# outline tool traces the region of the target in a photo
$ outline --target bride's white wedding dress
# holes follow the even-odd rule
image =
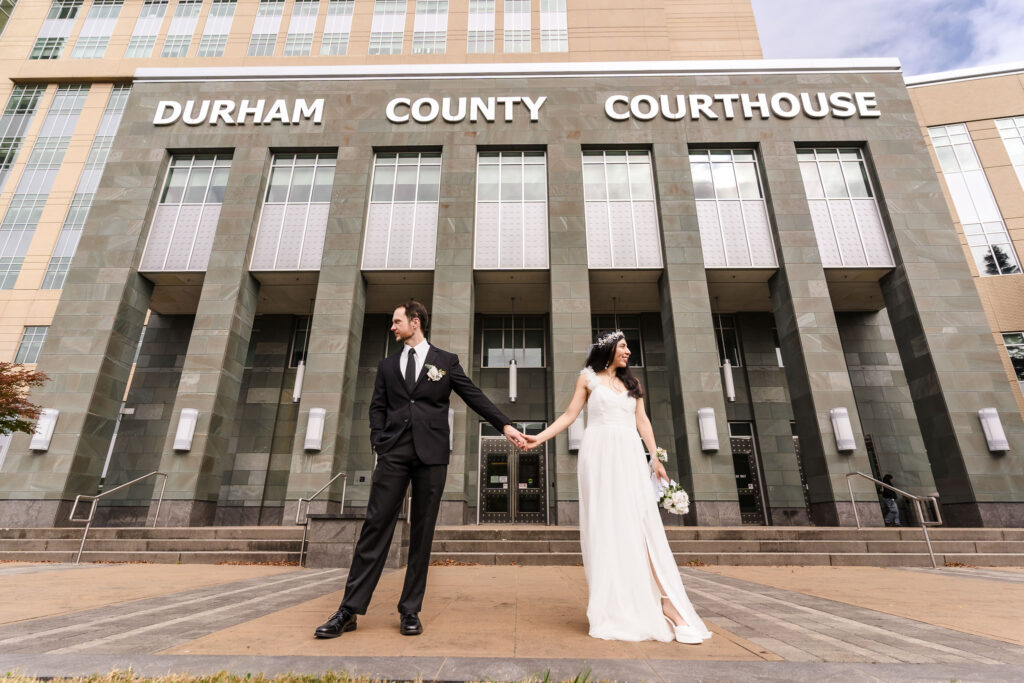
[[[696,613],[687,596],[664,530],[652,487],[650,473],[635,420],[636,399],[601,382],[589,367],[580,372],[587,378],[589,390],[587,427],[579,450],[578,471],[580,502],[580,532],[584,567],[589,589],[588,617],[591,637],[629,641],[653,640],[674,641],[674,633],[663,613],[660,593],[651,571],[652,563],[665,593],[689,627],[688,631],[706,640],[712,636]]]

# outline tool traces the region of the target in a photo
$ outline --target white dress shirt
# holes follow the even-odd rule
[[[400,359],[400,368],[403,378],[405,375],[408,358],[408,353],[411,348],[415,348],[415,367],[417,380],[421,375],[427,353],[430,347],[429,343],[425,339],[414,347],[410,347],[408,344],[404,344]]]

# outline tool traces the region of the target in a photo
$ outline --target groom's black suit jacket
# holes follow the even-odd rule
[[[501,431],[510,421],[463,372],[457,355],[430,345],[422,369],[412,390],[408,388],[400,366],[401,351],[379,362],[369,413],[371,442],[379,454],[390,449],[406,429],[411,429],[417,455],[426,464],[449,464],[449,437],[448,414],[450,393],[454,390],[468,406]],[[434,382],[427,377],[431,365],[446,374]]]

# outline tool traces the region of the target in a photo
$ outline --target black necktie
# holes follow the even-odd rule
[[[415,350],[411,347],[408,352],[405,373],[405,379],[409,390],[412,390],[416,382],[416,373]]]

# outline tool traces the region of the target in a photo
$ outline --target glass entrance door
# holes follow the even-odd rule
[[[735,474],[742,524],[768,525],[761,478],[760,467],[753,436],[753,425],[749,422],[729,422],[730,442],[733,457]]]
[[[479,522],[484,523],[520,523],[543,524],[548,523],[547,484],[548,475],[546,443],[529,451],[519,451],[489,425],[482,423],[479,450],[480,455],[479,506]],[[536,434],[543,430],[545,423],[515,423],[515,427],[528,434]]]

